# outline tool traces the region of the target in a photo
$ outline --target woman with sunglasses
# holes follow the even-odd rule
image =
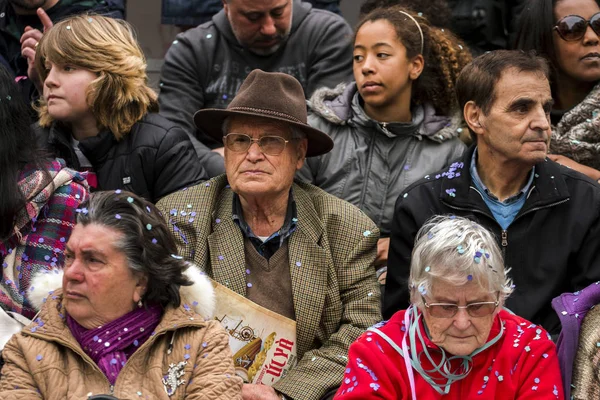
[[[544,329],[503,309],[504,302],[513,290],[512,281],[507,275],[501,252],[493,235],[479,225],[465,218],[450,216],[436,216],[426,223],[417,234],[412,257],[409,284],[412,304],[408,309],[397,312],[390,320],[371,327],[351,345],[344,380],[334,399],[400,399],[404,400],[463,399],[564,399],[555,346]]]
[[[596,0],[531,0],[523,11],[519,20],[516,47],[523,50],[534,50],[547,59],[553,67],[551,82],[552,93],[555,103],[550,115],[553,133],[550,148],[549,158],[583,173],[596,180],[600,180],[600,84],[600,1]]]

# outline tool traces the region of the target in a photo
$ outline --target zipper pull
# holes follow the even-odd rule
[[[501,244],[503,247],[507,247],[508,243],[507,238],[507,232],[506,230],[502,230],[502,232],[501,236],[502,240]]]
[[[110,393],[111,395],[114,394],[114,385],[110,385]]]
[[[387,134],[391,134],[391,133],[387,128],[387,124],[385,121],[384,123],[380,123],[380,125],[383,131],[387,133]]]

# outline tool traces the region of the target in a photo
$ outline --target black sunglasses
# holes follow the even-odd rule
[[[600,37],[600,12],[593,15],[590,20],[586,20],[582,17],[577,15],[569,15],[562,18],[557,22],[553,29],[556,30],[561,38],[566,41],[577,41],[584,37],[588,26],[589,25],[596,34]]]

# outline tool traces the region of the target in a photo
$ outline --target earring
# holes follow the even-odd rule
[[[141,302],[141,298],[137,303],[138,308],[141,308],[143,305],[142,300]]]

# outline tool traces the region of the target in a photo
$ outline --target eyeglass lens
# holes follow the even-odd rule
[[[587,29],[588,23],[583,17],[575,15],[568,15],[557,22],[556,28],[561,37],[567,41],[572,41],[579,40],[584,36]],[[589,24],[597,35],[600,35],[600,12],[592,16],[589,22]]]
[[[459,306],[455,304],[430,304],[428,307],[432,316],[442,318],[450,318],[454,316],[459,311]],[[495,302],[483,302],[481,303],[473,303],[466,306],[466,310],[471,317],[481,317],[486,316],[490,314],[494,311],[497,306]]]
[[[230,133],[225,136],[225,144],[228,149],[234,152],[244,152],[248,150],[253,142],[257,142],[262,152],[268,155],[277,155],[283,152],[287,141],[283,138],[278,136],[264,136],[258,139],[253,139],[249,136],[244,134]]]

